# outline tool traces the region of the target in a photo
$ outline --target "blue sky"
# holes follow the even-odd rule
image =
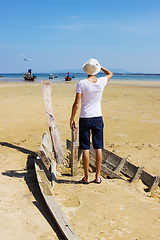
[[[80,69],[85,62],[90,58],[94,58],[98,59],[101,65],[107,68],[123,69],[133,72],[160,73],[160,0],[114,0],[110,1],[106,0],[82,0],[78,1],[68,0],[40,0],[42,1],[34,0],[2,0],[0,3],[0,73],[14,73],[23,72],[31,67],[33,72],[53,72],[54,70],[69,69]],[[33,60],[27,62],[22,59],[28,58]]]

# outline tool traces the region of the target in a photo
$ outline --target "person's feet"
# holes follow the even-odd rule
[[[85,177],[83,178],[78,182],[84,184],[89,184],[89,179],[88,179]]]
[[[101,175],[98,175],[96,174],[94,182],[98,184],[99,184],[103,181],[102,180],[100,176]]]
[[[89,184],[90,182],[89,183],[89,178],[83,177],[85,178],[82,178],[79,182],[79,183],[84,184]],[[96,177],[94,181],[93,182],[97,184],[100,184],[102,181],[101,177],[96,175]]]
[[[103,181],[102,180],[101,177],[99,180],[95,179],[94,182],[94,183],[99,184]]]

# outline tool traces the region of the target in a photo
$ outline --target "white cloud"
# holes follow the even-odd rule
[[[26,57],[26,55],[25,54],[21,54],[18,56],[22,57]]]

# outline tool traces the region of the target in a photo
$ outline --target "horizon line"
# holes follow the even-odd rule
[[[160,75],[160,73],[152,73],[136,72],[122,72],[124,73],[118,72],[113,72],[113,76],[114,74],[117,75],[115,74],[122,75]],[[25,72],[10,72],[6,73],[8,72],[2,72],[4,73],[0,73],[0,76],[0,77],[4,77],[2,76],[1,75],[4,74],[22,74]],[[55,73],[53,74],[66,74],[67,71],[64,72],[63,70],[61,73],[59,69],[58,72],[54,71],[51,71]],[[68,71],[73,74],[73,73],[76,74],[81,74],[88,75],[84,72],[76,72]],[[49,72],[36,72],[33,74],[52,74]],[[97,75],[100,74],[104,74],[102,71],[97,74]]]

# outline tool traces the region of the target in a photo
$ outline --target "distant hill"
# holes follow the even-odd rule
[[[61,70],[55,70],[52,72],[59,73],[67,73],[69,71],[71,73],[84,73],[83,69],[63,69]],[[130,74],[132,73],[128,71],[123,69],[109,68],[108,68],[111,72],[115,73],[126,74]]]
[[[72,73],[84,73],[83,69],[63,69],[61,70],[55,70],[52,72],[59,73],[65,73],[69,72]]]
[[[122,69],[110,68],[109,69],[110,71],[114,73],[127,74],[131,74],[132,72]]]

